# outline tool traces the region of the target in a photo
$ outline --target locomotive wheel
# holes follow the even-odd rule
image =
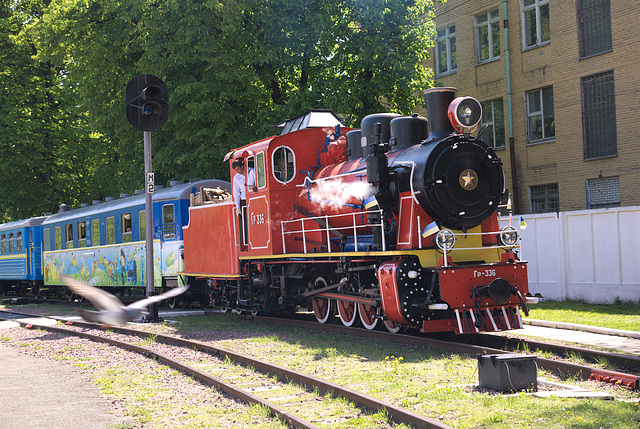
[[[352,302],[344,301],[341,300],[337,302],[338,312],[343,325],[349,327],[353,326],[357,319],[357,308],[356,304]]]
[[[316,318],[319,322],[323,324],[332,321],[335,314],[335,308],[332,300],[326,298],[314,297],[312,303],[314,314]],[[321,288],[327,286],[326,280],[322,277],[318,277],[314,283],[314,288]]]
[[[378,310],[376,306],[374,306],[363,304],[358,304],[358,313],[363,326],[369,330],[377,329],[376,328],[380,323],[380,319],[376,317]]]
[[[388,319],[383,320],[383,324],[387,331],[391,333],[398,333],[402,329],[401,325]]]

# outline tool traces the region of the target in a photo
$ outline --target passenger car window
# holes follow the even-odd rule
[[[45,228],[43,231],[44,236],[43,237],[43,243],[44,251],[47,251],[51,250],[51,245],[50,228]]]
[[[141,241],[146,239],[146,212],[144,211],[139,211],[139,240],[142,240]]]
[[[91,222],[91,238],[92,246],[97,246],[101,245],[100,238],[100,224],[98,219],[93,219]]]
[[[8,237],[8,253],[14,253],[14,234],[12,233],[10,233]]]
[[[122,242],[124,243],[131,242],[132,240],[132,230],[131,213],[126,213],[122,214]]]
[[[78,247],[86,247],[86,225],[84,221],[78,223]]]
[[[163,238],[168,239],[175,238],[175,221],[174,208],[173,204],[166,204],[162,206],[163,232]]]
[[[0,238],[0,241],[1,253],[4,254],[6,253],[6,234],[2,234]]]
[[[66,242],[66,249],[72,249],[73,247],[73,225],[71,224],[67,224],[66,226],[65,224]]]
[[[106,218],[106,231],[107,245],[111,244],[115,244],[115,218],[113,217],[110,217]]]
[[[60,226],[56,227],[54,232],[55,234],[55,250],[61,250],[62,248],[61,228]]]
[[[16,249],[17,253],[21,253],[22,251],[22,232],[17,232],[16,237]]]

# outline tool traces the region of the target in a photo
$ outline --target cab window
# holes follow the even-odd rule
[[[84,221],[78,223],[78,247],[86,247],[86,225]]]
[[[113,217],[110,217],[106,218],[106,231],[107,245],[111,244],[115,244],[115,218]]]
[[[282,183],[286,183],[292,180],[295,174],[295,163],[293,151],[287,147],[280,147],[273,152],[273,162],[272,166],[274,175],[277,180]]]
[[[175,219],[174,208],[173,204],[166,204],[162,206],[163,231],[163,237],[166,239],[170,239],[175,238]]]
[[[123,214],[122,215],[122,241],[123,243],[132,242],[132,230],[131,213],[125,213]]]
[[[17,253],[21,253],[22,251],[22,232],[17,232],[16,237],[16,251]]]
[[[14,253],[14,234],[12,233],[10,233],[8,237],[8,253]]]
[[[261,152],[256,155],[256,184],[258,188],[264,188],[266,185],[266,179],[265,160],[265,156],[264,152]]]
[[[66,249],[72,249],[73,247],[73,225],[71,224],[67,224],[66,226],[65,224],[66,242]]]
[[[93,219],[91,222],[91,234],[92,246],[99,246],[101,245],[100,234],[100,224],[98,219]]]

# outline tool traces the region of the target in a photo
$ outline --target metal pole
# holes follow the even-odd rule
[[[155,294],[154,279],[154,263],[153,240],[153,211],[152,200],[154,189],[154,183],[150,180],[152,171],[151,144],[151,131],[144,131],[144,148],[145,170],[146,193],[145,206],[146,246],[146,295],[149,297]],[[145,319],[149,322],[156,322],[159,320],[158,313],[158,303],[150,305],[149,314]]]

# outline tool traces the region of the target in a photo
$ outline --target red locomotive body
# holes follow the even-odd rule
[[[528,296],[526,263],[517,259],[519,237],[516,228],[499,229],[496,210],[505,193],[501,162],[492,149],[476,137],[455,132],[453,127],[475,127],[482,113],[478,102],[468,97],[454,100],[455,89],[438,88],[425,91],[429,120],[415,115],[376,114],[365,117],[359,130],[345,129],[330,111],[312,111],[283,123],[283,133],[242,147],[227,155],[230,162],[238,158],[255,171],[256,191],[246,188],[246,205],[239,214],[233,202],[191,208],[190,223],[184,230],[185,274],[191,282],[206,282],[214,307],[267,314],[291,312],[302,306],[313,310],[319,323],[333,321],[336,310],[343,325],[363,324],[368,330],[384,324],[391,331],[413,326],[424,332],[448,331],[462,333],[521,328],[520,308],[527,312],[526,302],[536,302]]]

